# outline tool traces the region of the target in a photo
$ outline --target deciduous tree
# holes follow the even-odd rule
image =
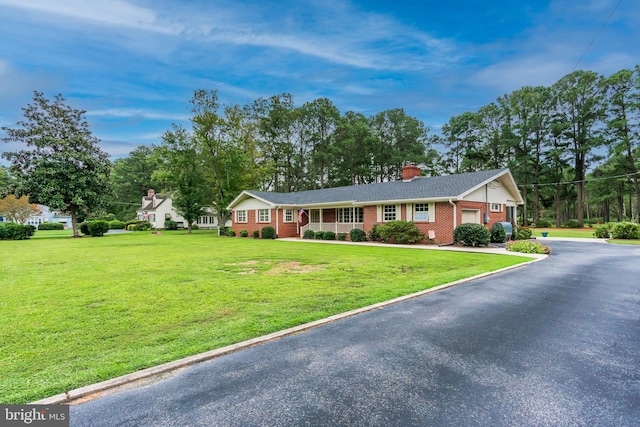
[[[40,213],[40,210],[36,204],[30,204],[27,196],[23,196],[17,199],[14,195],[9,195],[0,200],[0,216],[4,217],[14,222],[21,224],[25,223],[29,217]]]

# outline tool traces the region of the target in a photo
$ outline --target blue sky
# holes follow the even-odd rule
[[[475,110],[502,95],[528,85],[550,85],[572,70],[613,10],[613,15],[577,67],[606,75],[640,64],[640,5],[636,0],[560,0],[538,1],[499,0],[425,1],[351,1],[329,0],[307,1],[112,0],[0,0],[0,125],[12,127],[22,116],[21,108],[30,102],[34,90],[43,91],[49,99],[61,92],[71,106],[87,110],[87,118],[102,147],[113,158],[124,156],[137,146],[161,142],[158,137],[174,123],[188,124],[188,100],[196,89],[217,89],[221,102],[244,105],[262,97],[291,92],[297,105],[327,96],[343,113],[350,110],[370,115],[392,108],[402,108],[436,133],[451,116]],[[0,151],[17,149],[16,145],[0,143]]]

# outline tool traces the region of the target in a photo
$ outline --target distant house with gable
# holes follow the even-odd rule
[[[136,211],[137,219],[141,221],[149,221],[155,229],[165,229],[165,221],[171,220],[176,222],[179,228],[187,228],[186,220],[173,207],[171,196],[155,193],[154,189],[149,189],[147,195],[142,197],[141,208]],[[213,208],[206,208],[207,214],[198,218],[196,224],[199,229],[211,229],[217,227],[217,220]]]
[[[483,224],[490,228],[496,222],[515,222],[517,206],[522,205],[523,200],[512,175],[508,169],[501,169],[433,177],[423,177],[418,166],[411,164],[403,167],[403,180],[288,193],[266,192],[246,190],[233,200],[227,208],[232,211],[232,227],[236,233],[244,229],[251,233],[266,226],[275,227],[277,237],[301,237],[306,230],[348,233],[355,228],[368,232],[375,224],[381,224],[393,220],[404,220],[413,221],[429,240],[435,243],[448,243],[453,241],[453,230],[461,223],[476,223]]]

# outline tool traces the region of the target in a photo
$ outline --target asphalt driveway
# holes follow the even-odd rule
[[[552,241],[553,254],[546,260],[335,322],[310,331],[254,347],[199,364],[175,373],[172,377],[144,387],[127,390],[71,406],[71,426],[324,426],[331,425],[404,426],[417,425],[438,426],[503,425],[534,426],[640,426],[640,247],[594,243]]]

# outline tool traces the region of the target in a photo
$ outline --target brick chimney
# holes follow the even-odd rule
[[[419,177],[421,174],[421,169],[414,163],[409,163],[403,167],[403,181],[409,181],[416,177]]]

